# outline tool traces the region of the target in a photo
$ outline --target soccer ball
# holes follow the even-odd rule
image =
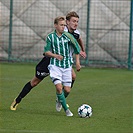
[[[91,106],[86,104],[82,104],[78,109],[78,115],[82,118],[90,118],[92,115],[92,107]]]

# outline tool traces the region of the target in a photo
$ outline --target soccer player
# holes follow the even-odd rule
[[[80,55],[84,58],[86,58],[86,55],[84,45],[82,39],[80,35],[80,33],[77,29],[78,24],[79,20],[79,16],[76,12],[72,11],[73,12],[69,12],[66,16],[66,24],[65,31],[71,33],[75,38],[78,42],[81,48]],[[76,78],[76,74],[73,68],[72,70],[72,84],[71,88],[72,88]]]
[[[19,94],[14,100],[10,107],[11,110],[16,110],[18,105],[25,96],[36,86],[45,78],[49,75],[49,71],[47,67],[48,67],[50,60],[50,58],[45,56],[44,57],[37,65],[35,71],[35,76],[30,80],[32,81],[27,82],[24,86]],[[81,48],[80,55],[84,58],[86,58],[86,55],[82,39],[81,38],[79,31],[77,29],[79,18],[78,14],[76,12],[72,11],[73,12],[69,12],[66,16],[66,22],[67,26],[65,27],[65,31],[66,31],[72,34],[78,42]],[[76,74],[73,68],[72,71],[72,80],[71,89],[73,86],[74,82],[76,78]],[[59,111],[61,110],[62,106],[60,103],[61,102],[56,101],[56,110]],[[65,97],[67,97],[69,93],[65,93]]]
[[[73,12],[69,12],[66,16],[66,24],[65,31],[71,33],[75,38],[78,42],[81,48],[80,55],[84,58],[86,58],[85,48],[84,47],[82,39],[80,35],[80,33],[77,29],[78,24],[79,20],[79,16],[76,12],[72,11]],[[56,99],[56,109],[58,112],[61,111],[62,107],[61,103],[57,100],[59,99]],[[76,74],[73,68],[72,70],[72,81],[71,88],[72,88],[76,78]],[[65,98],[66,97],[69,95],[69,92],[64,91]]]
[[[68,108],[66,104],[66,99],[64,95],[63,89],[62,89],[64,85],[64,91],[69,93],[70,91],[72,79],[72,73],[71,75],[72,70],[73,58],[73,53],[75,53],[76,57],[76,67],[77,71],[79,71],[81,67],[80,68],[80,63],[79,59],[80,49],[78,43],[74,37],[69,33],[64,31],[65,25],[66,25],[65,18],[63,17],[57,17],[56,19],[55,17],[54,23],[55,31],[54,31],[47,36],[46,41],[46,45],[44,49],[45,53],[46,56],[51,57],[50,59],[50,63],[48,67],[49,69],[51,79],[54,84],[56,88],[56,93],[58,100],[61,104],[63,108],[66,113],[66,116],[73,116],[73,114]]]

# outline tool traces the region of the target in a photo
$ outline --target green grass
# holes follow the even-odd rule
[[[69,103],[71,111],[74,113],[74,117],[66,117],[63,109],[59,114],[55,109],[55,88],[49,77],[44,80],[27,95],[22,101],[19,105],[16,111],[10,111],[10,105],[15,97],[16,97],[21,90],[25,83],[27,83],[34,75],[34,69],[35,65],[27,64],[15,64],[1,63],[0,84],[0,132],[3,133],[7,132],[8,133],[132,133],[133,131],[132,101],[132,91],[133,87],[132,83],[132,78],[133,72],[128,70],[116,69],[100,69],[84,68],[77,74],[77,78],[75,83],[68,98],[67,99],[67,103]],[[79,118],[77,113],[77,109],[82,103],[86,103],[92,106],[93,110],[93,114],[91,118]]]

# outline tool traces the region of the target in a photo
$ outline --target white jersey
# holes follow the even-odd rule
[[[67,25],[64,30],[64,31],[68,32],[73,35],[75,39],[79,39],[80,37],[80,33],[77,29],[72,32],[73,33],[70,33],[67,27]]]
[[[78,40],[80,36],[80,33],[77,29],[75,30],[71,33],[69,31],[67,27],[67,25],[64,30],[64,31],[68,32],[73,35],[76,40]],[[71,57],[73,56],[73,48],[71,48],[70,58]]]

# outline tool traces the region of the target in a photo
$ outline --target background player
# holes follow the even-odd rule
[[[33,88],[39,84],[43,79],[49,75],[49,71],[47,67],[48,67],[50,60],[50,58],[45,56],[44,57],[37,65],[35,71],[35,76],[30,80],[32,81],[27,82],[22,89],[22,90],[19,94],[14,100],[10,107],[11,110],[16,110],[18,105],[21,101],[31,90]],[[86,58],[85,48],[84,47],[83,42],[81,38],[80,34],[78,30],[76,30],[78,25],[79,20],[79,16],[76,12],[72,11],[73,12],[69,12],[66,16],[66,21],[67,27],[66,25],[65,31],[66,31],[72,34],[77,40],[81,48],[81,52],[80,53],[83,58]],[[72,83],[71,88],[72,88],[76,78],[76,74],[73,68],[72,70]],[[61,105],[57,100],[56,108],[57,106],[60,112],[62,106]],[[69,93],[65,93],[65,97],[67,97]]]

